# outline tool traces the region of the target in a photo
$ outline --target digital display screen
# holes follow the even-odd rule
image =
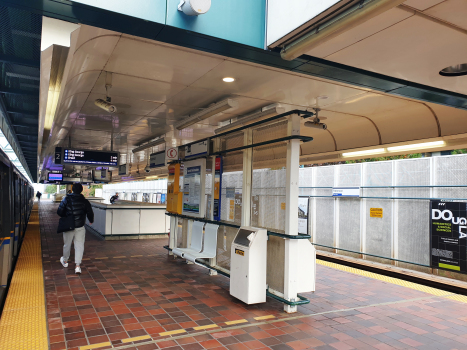
[[[48,179],[49,183],[51,181],[63,181],[63,174],[61,173],[49,173],[48,175]]]
[[[118,152],[105,152],[86,150],[65,149],[64,151],[63,162],[70,164],[82,164],[93,165],[100,166],[98,165],[117,166],[118,164]]]

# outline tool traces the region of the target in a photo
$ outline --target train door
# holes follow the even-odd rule
[[[1,290],[6,287],[12,263],[12,247],[11,242],[14,231],[11,218],[11,200],[12,200],[10,183],[11,179],[11,168],[0,161],[0,282]]]
[[[20,231],[21,211],[21,202],[20,179],[17,173],[14,173],[14,182],[13,186],[14,190],[14,197],[13,195],[14,201],[14,228],[13,247],[13,256],[17,256],[18,252],[17,248],[17,242],[19,235]]]

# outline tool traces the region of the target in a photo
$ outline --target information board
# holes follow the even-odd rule
[[[299,197],[298,202],[298,233],[303,234],[308,234],[308,213],[309,215],[308,206],[309,198],[307,197]]]
[[[467,246],[466,242],[467,238],[467,202],[463,201],[448,201],[430,200],[431,240],[431,266],[435,268],[444,269],[463,273],[467,273]]]
[[[214,195],[214,199],[213,214],[214,220],[220,221],[221,217],[221,198],[220,193],[222,186],[222,158],[223,157],[219,156],[215,158],[215,172]]]
[[[187,162],[184,165],[183,190],[183,195],[182,214],[199,217],[204,217],[205,201],[205,189],[206,159],[200,159]]]
[[[106,152],[86,150],[68,149],[64,149],[63,163],[68,164],[80,164],[100,166],[118,166],[118,152]]]
[[[48,173],[48,181],[50,182],[59,181],[63,181],[63,174],[61,173]]]

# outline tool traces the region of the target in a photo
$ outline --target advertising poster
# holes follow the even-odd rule
[[[214,187],[214,203],[213,214],[214,220],[220,220],[221,212],[221,198],[220,193],[222,186],[222,158],[223,157],[219,156],[215,158],[215,177],[214,182],[215,180]]]
[[[166,203],[166,194],[161,194],[161,203],[164,204]]]
[[[201,166],[194,166],[186,168],[186,173],[184,177],[183,203],[183,212],[187,212],[199,214],[200,213],[201,193]]]
[[[467,246],[466,242],[467,236],[467,202],[455,201],[449,201],[431,200],[430,205],[431,251],[431,266],[435,268],[444,269],[463,273],[467,273]]]
[[[299,197],[298,202],[298,233],[301,234],[308,234],[308,206],[309,198],[307,197]]]

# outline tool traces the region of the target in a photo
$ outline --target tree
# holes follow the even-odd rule
[[[45,189],[45,193],[49,194],[53,194],[57,192],[56,185],[47,185]]]

